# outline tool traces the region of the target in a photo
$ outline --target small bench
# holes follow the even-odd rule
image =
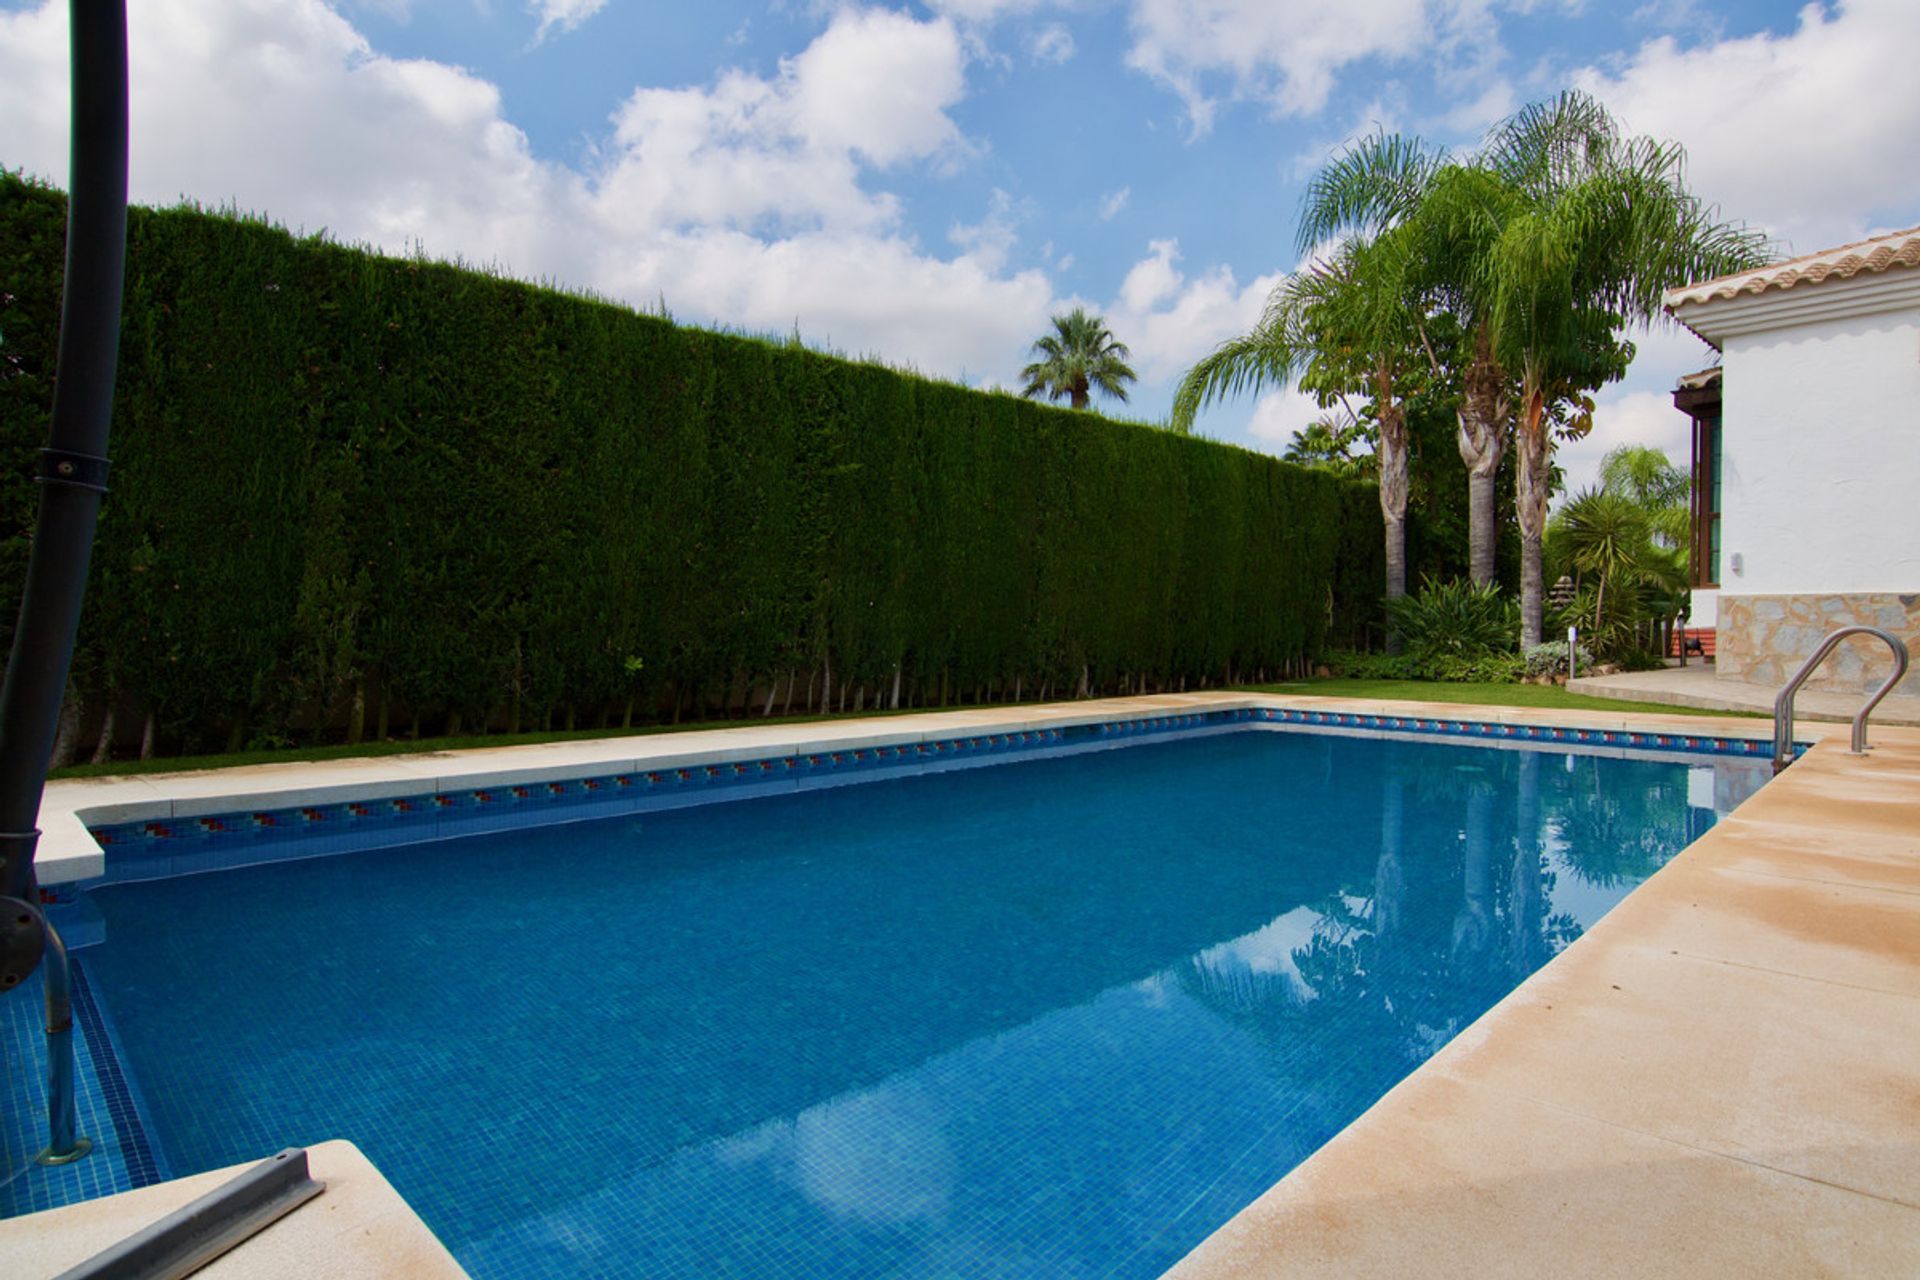
[[[1673,632],[1668,657],[1697,656],[1703,659],[1713,659],[1715,652],[1715,628],[1698,628],[1694,629],[1678,629]]]

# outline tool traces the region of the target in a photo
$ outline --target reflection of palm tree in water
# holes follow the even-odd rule
[[[1475,777],[1467,786],[1462,904],[1454,919],[1452,933],[1452,954],[1456,965],[1480,955],[1487,949],[1493,935],[1493,915],[1491,861],[1493,795],[1490,787]]]
[[[1547,957],[1547,881],[1542,862],[1540,761],[1516,752],[1517,777],[1502,764],[1496,777],[1515,785],[1514,832],[1507,831],[1506,788],[1483,776],[1469,775],[1459,846],[1419,846],[1419,832],[1445,833],[1446,812],[1463,802],[1457,784],[1428,786],[1382,773],[1378,846],[1370,889],[1349,885],[1294,908],[1257,933],[1295,934],[1289,965],[1264,964],[1259,971],[1227,972],[1216,947],[1179,969],[1176,981],[1197,1000],[1275,1047],[1287,1073],[1302,1068],[1298,1047],[1302,1037],[1336,1033],[1340,1044],[1395,1045],[1395,1053],[1371,1052],[1349,1069],[1378,1073],[1384,1088],[1440,1045]],[[1453,856],[1460,856],[1460,905],[1450,913],[1442,896]],[[1412,801],[1416,847],[1407,849],[1407,807]]]
[[[1404,815],[1404,785],[1398,777],[1388,777],[1383,783],[1380,853],[1376,862],[1372,914],[1372,930],[1377,943],[1385,950],[1402,928],[1406,888],[1402,854]]]
[[[1509,946],[1508,965],[1517,982],[1540,966],[1546,960],[1545,917],[1546,898],[1543,871],[1542,821],[1540,814],[1540,756],[1533,751],[1521,752],[1517,763],[1516,823],[1508,907]]]

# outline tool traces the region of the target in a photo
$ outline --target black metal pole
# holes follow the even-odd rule
[[[125,253],[128,128],[125,0],[70,0],[72,132],[67,242],[58,361],[48,442],[40,461],[41,498],[13,649],[0,690],[0,898],[14,900],[0,905],[0,991],[15,986],[35,970],[46,944],[33,867],[37,818],[80,614],[107,465],[105,456],[117,360]]]

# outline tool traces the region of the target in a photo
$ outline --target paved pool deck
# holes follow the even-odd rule
[[[1649,671],[1578,677],[1568,684],[1569,692],[1608,699],[1660,703],[1721,711],[1744,711],[1771,715],[1779,687],[1718,678],[1712,664],[1694,662],[1684,667],[1672,666]],[[1796,721],[1851,722],[1867,695],[1802,690],[1795,699]],[[1920,697],[1904,691],[1915,682],[1910,678],[1873,711],[1870,725],[1920,726]]]
[[[1876,726],[1868,756],[1847,755],[1844,727],[1803,723],[1798,737],[1815,745],[1799,760],[1171,1271],[1174,1280],[1321,1275],[1920,1275],[1920,919],[1920,730]],[[1279,706],[1454,719],[1768,738],[1768,721],[1247,694],[1189,694],[692,732],[598,741],[55,783],[41,814],[53,879],[98,875],[100,855],[83,824],[218,812],[271,798],[279,805],[573,776],[605,767],[694,762],[1245,706]],[[0,1222],[0,1256],[42,1217]],[[367,1275],[309,1254],[303,1275]]]
[[[322,1280],[465,1280],[466,1273],[381,1174],[352,1143],[334,1140],[308,1148],[310,1175],[325,1184],[325,1191],[195,1273],[196,1280],[290,1280],[296,1276]],[[56,1275],[81,1263],[222,1184],[249,1167],[242,1164],[0,1223],[0,1275],[23,1280]]]

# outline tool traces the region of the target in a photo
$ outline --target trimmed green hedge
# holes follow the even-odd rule
[[[75,672],[90,737],[110,707],[127,737],[153,712],[163,748],[188,750],[413,729],[508,728],[766,710],[892,705],[1213,683],[1295,670],[1329,642],[1356,644],[1378,612],[1381,533],[1373,492],[1246,451],[671,321],[445,264],[387,258],[204,211],[133,211],[110,492]],[[35,493],[29,479],[49,410],[65,208],[59,193],[0,175],[0,625],[13,626]]]

